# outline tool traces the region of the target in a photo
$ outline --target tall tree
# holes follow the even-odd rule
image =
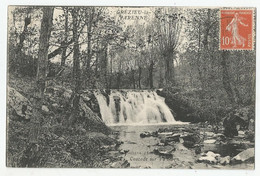
[[[36,88],[34,94],[34,110],[38,107],[42,107],[42,101],[44,94],[46,79],[47,70],[48,64],[48,55],[49,41],[51,33],[53,23],[52,23],[54,8],[52,7],[44,7],[42,8],[43,14],[41,24],[40,34],[39,43],[39,49],[38,56],[37,71],[36,84]],[[33,124],[32,132],[31,133],[32,137],[30,139],[32,143],[37,142],[39,126]],[[39,117],[36,111],[35,111],[34,116],[33,123],[38,124],[39,124]]]
[[[73,50],[73,77],[74,89],[72,97],[72,102],[73,106],[72,108],[72,112],[69,119],[68,124],[69,125],[73,125],[76,121],[77,120],[76,117],[78,117],[79,111],[80,92],[81,88],[81,79],[80,62],[79,55],[80,57],[79,40],[79,35],[78,31],[79,21],[78,17],[79,13],[79,9],[78,7],[74,7],[71,11],[72,15],[73,31],[73,43],[74,41]]]
[[[67,56],[67,47],[64,46],[67,45],[68,47],[68,39],[69,31],[68,27],[69,29],[68,22],[68,8],[66,7],[63,8],[64,12],[64,18],[65,16],[64,24],[64,28],[65,32],[64,35],[64,39],[61,43],[62,47],[63,45],[64,47],[62,50],[61,62],[61,66],[64,66],[65,64],[65,63]]]
[[[182,21],[183,17],[178,10],[174,9],[166,8],[160,8],[155,11],[155,15],[157,19],[157,29],[160,35],[159,36],[159,45],[161,53],[164,59],[165,65],[165,78],[166,84],[170,84],[168,83],[174,82],[174,52],[175,52],[177,48],[179,43],[180,33],[182,26]]]
[[[79,93],[80,87],[80,61],[79,57],[80,53],[79,44],[78,24],[78,17],[79,9],[75,7],[72,12],[74,13],[72,14],[73,20],[73,39],[74,43],[73,48],[73,74],[75,93]]]
[[[54,8],[52,7],[43,7],[42,12],[43,10],[43,15],[41,23],[40,35],[39,42],[38,63],[37,66],[37,87],[36,92],[38,97],[42,98],[43,96],[44,91],[45,87],[45,81],[48,68],[47,69],[48,63],[48,55],[49,41],[52,28],[52,23]]]

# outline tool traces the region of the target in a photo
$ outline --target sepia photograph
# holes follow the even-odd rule
[[[9,5],[8,9],[7,30],[7,59],[6,144],[6,167],[11,168],[134,168],[157,169],[189,169],[232,170],[242,169],[255,170],[256,72],[256,7],[230,7],[146,6],[61,6]]]

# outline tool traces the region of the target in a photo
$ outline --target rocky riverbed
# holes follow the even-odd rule
[[[250,133],[246,131],[239,131],[239,135],[232,138],[228,138],[223,135],[223,131],[220,130],[218,133],[214,133],[210,126],[204,127],[198,124],[188,124],[184,125],[160,125],[138,126],[113,126],[111,127],[115,132],[110,136],[121,141],[119,146],[102,146],[105,148],[107,157],[105,157],[103,162],[105,167],[120,168],[171,168],[200,169],[254,169],[254,142],[252,138],[250,138]]]

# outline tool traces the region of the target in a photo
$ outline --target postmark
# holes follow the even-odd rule
[[[252,9],[221,9],[220,12],[220,50],[253,50],[254,46],[254,34],[253,30],[254,26],[254,10]]]

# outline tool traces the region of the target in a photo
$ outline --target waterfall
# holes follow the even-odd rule
[[[103,120],[107,125],[124,124],[126,125],[131,124],[150,124],[163,123],[165,122],[170,123],[174,123],[176,122],[168,106],[164,103],[164,98],[159,96],[155,91],[141,90],[143,91],[125,90],[111,90],[111,93],[105,97],[101,92],[95,92],[95,96],[98,102],[100,110],[101,115]]]

